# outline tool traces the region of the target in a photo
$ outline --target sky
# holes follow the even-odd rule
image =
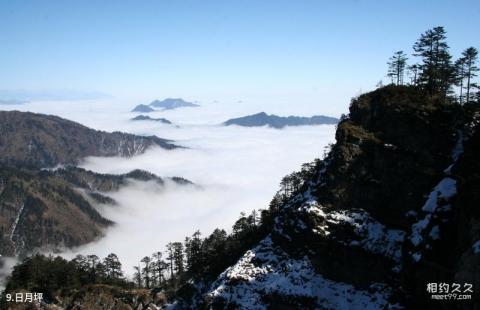
[[[240,101],[315,105],[337,115],[346,112],[350,98],[374,87],[379,80],[385,80],[386,62],[393,52],[401,49],[410,54],[412,45],[422,32],[440,24],[446,28],[452,54],[456,57],[466,47],[473,46],[480,47],[480,1],[474,1],[280,1],[14,1],[0,0],[0,90],[70,90],[110,94],[116,98],[130,98],[138,101],[169,97],[182,97],[190,101],[209,102],[216,100],[232,104]]]
[[[152,149],[134,158],[86,158],[82,164],[84,168],[103,173],[122,173],[139,168],[164,176],[181,176],[189,179],[202,187],[192,189],[171,185],[161,190],[151,184],[134,183],[111,195],[120,203],[113,209],[106,207],[101,210],[103,215],[115,221],[117,225],[108,230],[104,238],[75,250],[104,256],[110,251],[118,253],[128,273],[141,257],[161,248],[169,241],[179,241],[199,228],[206,235],[216,227],[229,229],[241,212],[267,207],[283,176],[300,168],[301,164],[322,156],[326,146],[334,141],[335,126],[305,126],[285,129],[226,127],[219,125],[228,119],[262,111],[284,115],[303,115],[322,114],[336,116],[347,112],[351,97],[374,88],[380,79],[386,80],[386,62],[394,52],[401,49],[410,54],[412,45],[423,31],[439,25],[446,27],[452,54],[457,57],[465,47],[480,46],[480,1],[155,1],[0,1],[0,99],[25,94],[37,98],[25,104],[1,105],[0,109],[12,109],[59,115],[93,128],[109,131],[119,130],[142,135],[157,135],[189,148],[170,151]],[[152,117],[166,117],[180,127],[164,125],[153,122],[131,122],[131,109],[138,104],[168,97],[178,97],[200,103],[201,107],[152,112]],[[109,94],[108,98],[93,98],[97,94]]]

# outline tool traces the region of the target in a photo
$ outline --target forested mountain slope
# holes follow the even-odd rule
[[[94,207],[95,204],[115,204],[115,200],[105,195],[110,192],[115,191],[133,181],[155,181],[160,187],[164,183],[163,179],[146,171],[136,170],[129,173],[120,175],[100,174],[74,167],[69,167],[53,170],[31,170],[0,166],[0,256],[26,255],[36,250],[53,250],[77,246],[93,241],[103,235],[103,229],[114,223],[100,215]],[[182,184],[191,184],[188,180],[173,177],[172,181]]]
[[[166,149],[172,149],[176,147],[171,141],[152,136],[148,137],[119,132],[110,133],[94,130],[77,123],[56,116],[15,111],[0,111],[0,163],[19,166],[50,167],[60,164],[76,164],[81,159],[88,156],[131,156],[141,154],[150,146],[159,146]]]

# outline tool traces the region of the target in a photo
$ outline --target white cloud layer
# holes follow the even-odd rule
[[[298,170],[301,164],[322,156],[326,144],[333,142],[335,127],[326,125],[295,127],[278,130],[265,127],[249,128],[233,126],[225,127],[218,124],[228,119],[262,111],[284,115],[310,115],[322,113],[306,106],[282,106],[249,104],[223,105],[219,103],[205,104],[201,107],[150,113],[151,117],[165,117],[180,127],[145,121],[135,122],[128,120],[137,114],[128,112],[137,104],[104,101],[57,103],[30,103],[16,108],[61,116],[94,128],[111,131],[118,130],[139,134],[155,135],[174,140],[179,144],[189,148],[169,151],[158,148],[152,148],[142,155],[131,158],[105,158],[93,157],[85,159],[81,167],[103,173],[123,173],[136,169],[143,169],[161,176],[181,176],[194,182],[201,187],[183,186],[167,183],[163,189],[152,183],[135,182],[115,193],[111,193],[112,197],[119,202],[119,206],[101,206],[100,213],[118,224],[106,231],[106,236],[100,240],[63,254],[69,258],[77,253],[94,254],[103,257],[112,252],[116,253],[124,265],[124,270],[130,274],[134,265],[143,257],[163,248],[168,241],[180,241],[198,229],[205,235],[217,227],[228,230],[242,211],[249,212],[254,209],[266,208],[277,189],[281,178],[294,170]]]

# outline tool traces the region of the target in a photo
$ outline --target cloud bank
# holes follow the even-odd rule
[[[300,168],[301,164],[322,156],[324,148],[334,140],[335,126],[330,125],[290,127],[280,130],[264,127],[251,128],[234,126],[219,126],[226,119],[264,110],[271,113],[304,115],[321,114],[318,110],[308,114],[308,107],[283,106],[231,105],[211,104],[196,108],[187,108],[150,114],[151,117],[165,117],[180,127],[149,121],[130,121],[136,114],[128,112],[134,104],[91,101],[78,104],[31,103],[21,106],[21,109],[54,114],[78,121],[93,128],[111,131],[118,130],[147,135],[153,134],[170,139],[187,148],[168,151],[158,148],[152,148],[142,155],[131,158],[109,158],[91,157],[84,160],[81,167],[101,173],[125,173],[135,169],[143,169],[163,177],[176,176],[187,178],[200,186],[182,186],[167,182],[164,188],[149,182],[134,182],[110,195],[120,203],[116,206],[98,206],[100,212],[106,217],[114,221],[116,225],[106,231],[105,237],[92,243],[62,254],[68,258],[78,254],[94,254],[103,257],[112,252],[117,254],[124,265],[124,271],[129,275],[142,257],[164,249],[165,244],[171,241],[181,241],[198,229],[206,236],[216,227],[229,230],[242,211],[249,213],[252,209],[266,208],[277,189],[282,176]]]

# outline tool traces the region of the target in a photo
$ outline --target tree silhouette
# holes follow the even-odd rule
[[[470,92],[472,87],[476,87],[476,84],[472,83],[472,79],[478,75],[475,73],[479,71],[479,69],[476,65],[476,63],[478,55],[478,50],[473,47],[468,47],[462,54],[463,57],[461,58],[465,64],[465,78],[467,79],[466,90],[466,102],[468,103],[470,100]]]
[[[392,83],[396,83],[398,85],[403,85],[403,80],[406,64],[407,58],[403,51],[398,51],[394,53],[394,55],[389,59],[388,66],[388,71],[387,76],[391,78],[392,82]]]
[[[451,63],[451,57],[448,51],[449,46],[446,42],[446,33],[443,27],[435,27],[435,28],[428,30],[423,34],[421,36],[413,46],[415,53],[414,55],[422,58],[422,62],[419,66],[420,71],[418,78],[418,83],[430,94],[434,94],[440,92],[445,98],[450,88],[454,81],[454,69]]]

